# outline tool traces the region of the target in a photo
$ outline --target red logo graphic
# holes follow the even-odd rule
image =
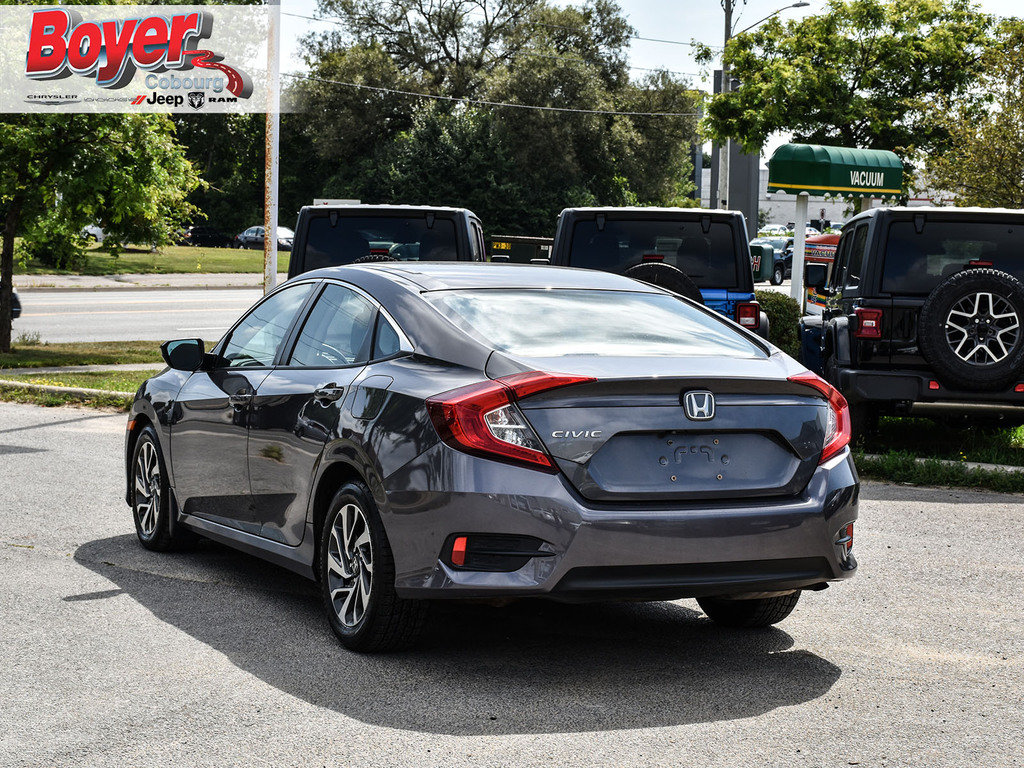
[[[173,15],[169,19],[158,15],[120,21],[83,21],[81,15],[70,8],[60,8],[33,12],[25,74],[35,80],[57,79],[73,74],[89,77],[95,75],[97,85],[106,88],[125,88],[134,77],[136,70],[190,70],[196,67],[217,70],[226,75],[228,92],[245,99],[252,94],[252,83],[246,74],[220,62],[213,51],[192,49],[198,41],[211,36],[214,16],[206,11]]]
[[[131,100],[131,105],[138,105],[142,104],[145,100],[146,96],[144,95],[140,95]]]

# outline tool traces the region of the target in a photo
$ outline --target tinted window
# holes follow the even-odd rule
[[[378,322],[377,333],[372,358],[377,359],[392,356],[400,351],[400,343],[398,334],[388,321],[381,315]]]
[[[860,281],[864,255],[866,246],[868,230],[867,224],[859,225],[854,234],[848,260],[845,268],[844,287],[852,288],[860,286]]]
[[[428,228],[424,217],[406,218],[338,216],[333,227],[327,215],[317,215],[310,218],[306,241],[304,269],[311,270],[329,266],[349,264],[358,259],[371,255],[387,255],[399,261],[449,261],[458,260],[454,220],[436,217],[432,228]]]
[[[249,313],[232,333],[222,353],[230,367],[267,366],[272,365],[282,341],[297,312],[311,289],[311,284],[307,283],[282,289],[265,300]]]
[[[621,273],[645,260],[660,261],[677,267],[702,288],[738,288],[737,259],[731,224],[713,221],[708,232],[704,233],[699,221],[607,221],[602,232],[598,230],[596,221],[579,221],[574,226],[569,266]]]
[[[368,300],[354,291],[335,284],[328,284],[316,302],[305,323],[288,363],[295,366],[330,367],[342,366],[364,362],[368,359],[374,318],[376,309]]]
[[[919,235],[913,222],[893,222],[889,228],[885,257],[882,291],[905,294],[928,294],[945,278],[969,266],[971,261],[990,262],[997,269],[1011,273],[1024,281],[1024,228],[1019,225],[989,221],[984,222],[963,220],[954,222],[926,221]]]
[[[427,300],[455,324],[499,351],[541,357],[573,355],[642,357],[692,355],[705,356],[722,355],[754,357],[762,355],[761,350],[723,322],[674,296],[620,291],[498,289],[469,291],[442,291],[425,294]]]

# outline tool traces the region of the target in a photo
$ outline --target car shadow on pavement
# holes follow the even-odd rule
[[[436,604],[422,642],[415,651],[372,656],[350,653],[337,643],[322,616],[317,590],[311,582],[260,560],[207,541],[188,553],[160,554],[143,550],[132,534],[83,543],[75,552],[76,561],[106,578],[162,620],[227,656],[236,666],[284,692],[375,726],[454,735],[555,733],[642,728],[745,718],[822,697],[839,678],[841,669],[813,653],[793,649],[793,639],[782,630],[730,631],[719,629],[698,612],[674,603],[616,603],[571,605],[525,600],[502,608],[471,604]]]

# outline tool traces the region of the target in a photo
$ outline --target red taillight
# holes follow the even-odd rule
[[[738,304],[736,308],[736,315],[737,321],[741,326],[750,330],[755,330],[759,327],[760,319],[760,308],[758,302],[747,302]]]
[[[1019,383],[1015,386],[1014,391],[1018,393],[1024,393],[1024,383]]]
[[[939,390],[940,388],[939,382],[936,380],[930,380],[928,386],[929,390]]]
[[[835,388],[823,379],[812,372],[808,371],[789,377],[789,381],[797,383],[813,388],[827,400],[831,413],[826,430],[825,438],[819,463],[823,463],[837,454],[850,443],[852,435],[852,425],[848,403],[843,395]]]
[[[453,542],[451,554],[451,561],[453,565],[460,566],[464,566],[465,562],[467,543],[467,537],[463,536],[459,536]]]
[[[855,309],[855,315],[857,319],[857,326],[854,333],[855,338],[868,339],[878,339],[882,338],[881,328],[882,324],[883,310],[879,309],[859,307]]]
[[[518,400],[540,392],[595,380],[590,377],[546,373],[534,371],[510,376],[464,387],[440,394],[426,401],[428,412],[438,434],[445,443],[461,451],[494,459],[502,460],[552,472],[557,470],[536,434],[514,404]]]
[[[666,257],[662,254],[658,254],[643,254],[642,259],[643,262],[663,262]]]
[[[994,262],[987,260],[972,260],[969,262],[969,266],[974,267],[992,267]]]

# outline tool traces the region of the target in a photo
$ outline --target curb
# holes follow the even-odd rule
[[[0,379],[0,387],[10,387],[32,391],[57,394],[67,394],[82,397],[95,397],[99,396],[123,398],[134,398],[134,393],[121,392],[106,390],[45,385],[25,382]]]
[[[976,469],[1014,474],[1024,474],[1024,467],[1019,466],[994,464],[977,462],[951,460],[947,459],[914,457],[914,462],[918,464],[923,464],[931,462],[938,462],[940,465],[950,467],[962,467],[973,470]],[[862,454],[863,458],[870,460],[882,460],[886,458],[884,455],[876,454],[866,454]]]

